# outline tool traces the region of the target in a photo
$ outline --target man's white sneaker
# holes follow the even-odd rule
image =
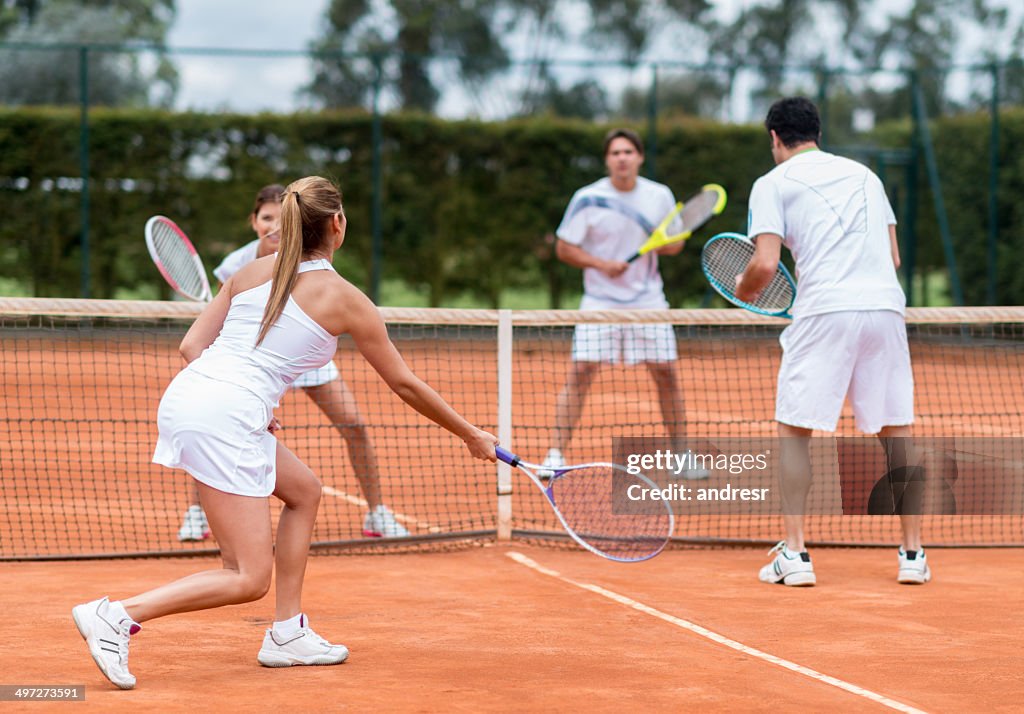
[[[906,551],[900,546],[898,553],[898,582],[902,584],[925,584],[931,579],[930,569],[927,563],[927,558],[923,549]]]
[[[786,546],[785,541],[781,541],[768,552],[769,555],[776,554],[772,561],[760,569],[759,578],[762,582],[781,584],[789,586],[812,586],[816,584],[816,578],[808,551],[797,552],[789,550]]]
[[[77,628],[89,647],[90,654],[103,674],[114,684],[122,689],[133,689],[137,679],[128,670],[128,655],[130,635],[140,629],[138,624],[123,615],[119,618],[107,597],[77,606],[72,609],[72,615]]]
[[[562,452],[557,448],[550,448],[544,460],[540,463],[542,468],[538,470],[537,476],[542,479],[548,479],[554,476],[555,471],[563,468],[567,465]]]
[[[182,525],[178,533],[178,539],[183,542],[200,541],[210,536],[210,529],[204,512],[200,505],[191,505],[184,514]]]
[[[298,665],[327,665],[340,664],[347,659],[349,652],[344,645],[330,644],[307,626],[299,628],[295,633],[287,637],[276,636],[272,628],[267,630],[257,658],[260,664],[267,667],[286,667]]]
[[[692,464],[680,473],[679,477],[685,480],[701,480],[708,479],[711,474],[710,470],[694,460],[693,452],[688,450],[684,455],[685,463]]]
[[[406,537],[410,535],[409,531],[396,520],[394,513],[386,506],[381,504],[367,513],[364,518],[362,532],[365,537],[383,537],[387,538]]]

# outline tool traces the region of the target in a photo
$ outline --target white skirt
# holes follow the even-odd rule
[[[303,388],[321,386],[339,378],[340,374],[336,366],[333,361],[329,361],[322,367],[308,371],[300,375],[291,385],[294,388]]]
[[[227,493],[256,497],[267,497],[274,491],[276,479],[276,438],[267,430],[272,414],[270,407],[253,393],[237,385],[207,377],[186,368],[174,378],[161,399],[157,420],[160,433],[152,462],[172,468],[181,468],[206,485]]]

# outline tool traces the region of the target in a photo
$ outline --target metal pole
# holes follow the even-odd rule
[[[89,117],[88,46],[80,46],[79,52],[80,129],[80,143],[79,147],[81,187],[80,198],[80,238],[81,256],[80,297],[91,298],[90,231],[90,210],[89,179],[90,169],[89,146]]]
[[[652,63],[651,68],[652,74],[648,105],[648,137],[646,154],[644,163],[646,167],[646,172],[649,178],[656,181],[657,175],[656,167],[657,149],[657,125],[658,103],[657,95],[658,87],[658,63]]]
[[[910,138],[910,149],[905,171],[906,191],[902,221],[902,241],[906,247],[903,263],[904,274],[907,287],[907,306],[915,304],[914,297],[914,287],[918,242],[917,229],[916,229],[918,205],[918,177],[920,156],[918,135],[916,126],[917,120],[916,113],[911,106],[914,125]],[[922,294],[921,304],[926,304],[926,297],[922,287]]]
[[[829,69],[823,67],[820,72],[819,76],[818,97],[817,96],[821,127],[821,137],[820,142],[823,147],[825,144],[825,139],[828,122],[828,105],[827,101],[828,93],[828,84],[830,77]]]
[[[999,66],[993,62],[990,69],[992,77],[992,87],[990,111],[991,117],[988,219],[987,291],[986,300],[989,305],[997,305],[997,264],[999,153]]]
[[[956,262],[953,239],[944,200],[934,147],[929,126],[923,91],[918,81],[916,73],[912,73],[912,95],[921,147],[923,151],[939,229],[949,274],[950,287],[955,306],[964,305],[964,298]]]
[[[382,134],[381,117],[379,104],[382,87],[383,74],[382,61],[380,55],[373,55],[375,74],[372,98],[372,188],[371,233],[372,246],[371,261],[370,297],[375,303],[379,302],[382,267],[382,157]]]

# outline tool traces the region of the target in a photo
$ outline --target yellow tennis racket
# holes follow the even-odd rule
[[[628,258],[626,262],[632,262],[650,251],[678,242],[685,241],[715,216],[721,214],[726,205],[727,197],[725,189],[716,183],[703,186],[700,192],[683,202],[677,203],[675,207],[652,232],[635,254]],[[680,231],[674,234],[668,234],[669,228],[678,217],[682,225]]]

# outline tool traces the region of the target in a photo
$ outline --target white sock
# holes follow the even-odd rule
[[[545,461],[551,462],[555,462],[559,463],[563,461],[563,457],[561,451],[557,448],[550,448]]]
[[[130,621],[132,625],[131,634],[133,634],[142,627],[132,619],[120,601],[113,601],[108,603],[108,611],[115,622],[119,623],[126,619]]]
[[[288,638],[295,635],[307,623],[303,613],[301,613],[289,619],[281,622],[274,622],[272,627],[275,635],[281,638]]]

